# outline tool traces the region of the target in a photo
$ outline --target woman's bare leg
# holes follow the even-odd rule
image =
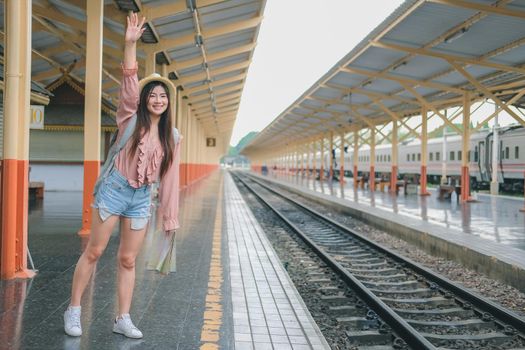
[[[121,218],[121,235],[118,253],[118,285],[119,307],[119,316],[123,314],[128,314],[130,309],[133,294],[135,279],[135,260],[141,248],[146,231],[146,228],[139,230],[131,230],[131,218]]]
[[[93,214],[92,227],[91,232],[87,246],[78,261],[75,269],[72,286],[71,306],[79,306],[83,292],[91,277],[96,263],[106,247],[114,227],[118,220],[119,216],[112,216],[103,222],[100,218],[97,208],[93,208]]]

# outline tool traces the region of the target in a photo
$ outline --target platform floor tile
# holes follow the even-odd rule
[[[201,348],[204,316],[207,311],[207,293],[210,284],[213,241],[216,226],[214,220],[222,202],[219,195],[223,177],[221,172],[215,172],[206,178],[181,191],[181,211],[179,217],[182,226],[176,235],[177,263],[177,272],[165,276],[146,269],[145,250],[139,255],[136,265],[136,280],[131,314],[135,323],[144,333],[144,338],[139,340],[131,339],[112,333],[112,321],[118,310],[117,285],[117,257],[119,238],[116,233],[112,236],[82,299],[82,321],[84,334],[78,338],[68,337],[63,330],[63,313],[69,302],[71,281],[76,262],[87,240],[76,235],[82,219],[81,214],[82,192],[46,192],[45,198],[36,206],[30,204],[29,247],[39,272],[34,279],[0,281],[0,350],[30,350],[83,349],[104,350],[108,349],[161,350],[196,350]],[[222,283],[222,321],[219,339],[215,341],[218,349],[234,350],[229,282]],[[220,231],[223,244],[222,256],[227,257],[226,231]],[[225,262],[224,274],[228,274],[229,263]]]
[[[228,243],[235,346],[236,350],[251,349],[272,349],[277,350],[294,349],[329,349],[328,345],[293,284],[262,229],[245,202],[229,174],[225,178],[225,190],[226,222]]]

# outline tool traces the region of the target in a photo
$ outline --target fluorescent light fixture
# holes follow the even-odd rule
[[[198,35],[195,35],[195,43],[196,47],[201,47],[203,44],[203,38],[200,34],[196,34]]]
[[[450,43],[460,38],[461,37],[468,31],[468,27],[464,27],[451,34],[444,39],[444,43]]]
[[[394,71],[402,67],[407,65],[407,61],[403,61],[393,67],[391,70]]]

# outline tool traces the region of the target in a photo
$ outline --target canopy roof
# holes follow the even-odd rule
[[[183,95],[191,105],[193,115],[199,119],[209,134],[230,138],[247,72],[253,54],[266,0],[104,0],[103,96],[116,104],[118,100],[118,89],[121,75],[120,68],[123,52],[123,39],[127,11],[138,11],[147,19],[147,29],[138,48],[139,76],[143,76],[147,58],[154,57],[157,64],[167,64],[167,72],[176,85],[181,86]],[[32,79],[46,86],[67,71],[82,84],[85,78],[86,34],[86,0],[33,0],[32,5]],[[4,26],[4,14],[0,13],[0,28]]]
[[[472,101],[489,98],[497,102],[503,101],[520,106],[525,103],[523,97],[525,82],[525,0],[468,0],[407,0],[262,131],[243,151],[244,155],[264,150],[277,150],[290,143],[304,141],[331,131],[338,133],[372,126],[408,116],[420,114],[423,107],[436,114],[443,108],[462,105],[464,97]],[[513,117],[523,124],[523,120],[513,112]]]

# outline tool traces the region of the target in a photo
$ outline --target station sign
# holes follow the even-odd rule
[[[216,139],[214,138],[209,137],[207,138],[206,139],[206,146],[209,147],[215,147],[216,145]]]
[[[40,105],[30,105],[30,129],[38,129],[43,130],[44,128],[44,107],[46,106]]]

